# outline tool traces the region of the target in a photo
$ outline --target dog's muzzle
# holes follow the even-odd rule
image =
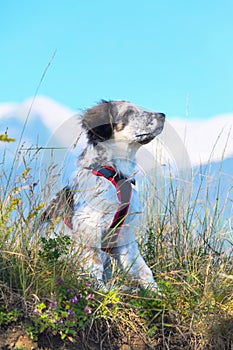
[[[151,141],[158,135],[162,132],[164,126],[165,118],[165,114],[163,113],[154,113],[152,118],[156,118],[157,122],[156,128],[152,131],[147,133],[139,134],[135,137],[137,137],[137,142],[143,145],[148,143]]]

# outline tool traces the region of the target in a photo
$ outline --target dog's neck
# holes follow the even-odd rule
[[[124,176],[129,177],[134,177],[136,170],[136,162],[135,157],[138,149],[138,145],[126,143],[127,142],[117,142],[114,140],[110,140],[108,141],[99,143],[94,146],[89,144],[84,151],[81,157],[80,164],[83,167],[89,167],[91,168],[96,165],[101,166],[108,165],[113,167],[117,172],[121,172]]]

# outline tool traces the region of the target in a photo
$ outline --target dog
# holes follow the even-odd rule
[[[86,132],[88,143],[78,160],[77,169],[74,174],[71,186],[67,186],[56,195],[42,215],[42,221],[47,221],[57,217],[61,218],[57,230],[71,236],[77,248],[83,252],[81,260],[84,271],[92,276],[95,282],[95,288],[106,291],[107,287],[104,278],[104,267],[106,260],[106,256],[111,256],[126,276],[144,288],[149,288],[155,292],[158,288],[151,271],[140,253],[138,244],[135,237],[135,232],[140,226],[140,211],[138,207],[138,195],[135,187],[136,159],[136,153],[141,146],[147,144],[163,131],[165,119],[165,114],[148,112],[129,102],[123,101],[103,101],[85,111],[82,117],[82,128]]]

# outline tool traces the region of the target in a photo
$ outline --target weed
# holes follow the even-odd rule
[[[38,187],[37,169],[39,150],[33,153],[21,154],[18,160],[14,158],[14,166],[10,172],[11,179],[7,178],[7,171],[3,168],[1,173],[0,184],[1,189],[0,204],[0,326],[7,325],[20,319],[25,320],[27,332],[34,339],[44,332],[59,335],[63,339],[77,336],[80,332],[100,342],[115,340],[126,335],[137,334],[153,348],[159,347],[169,349],[185,348],[194,350],[217,349],[230,350],[232,340],[233,314],[233,272],[231,234],[231,218],[225,216],[226,201],[221,202],[220,177],[214,193],[210,191],[209,174],[205,173],[198,184],[186,198],[185,205],[182,190],[171,177],[168,182],[164,197],[155,203],[153,198],[148,198],[148,206],[146,230],[146,239],[141,242],[141,250],[147,262],[151,267],[162,292],[162,297],[141,289],[137,294],[128,294],[121,292],[121,288],[114,288],[105,294],[94,292],[89,278],[80,274],[78,256],[70,254],[72,242],[70,237],[54,234],[53,229],[46,229],[42,232],[39,223],[39,217],[43,204]],[[118,286],[125,276],[116,275],[114,279]],[[228,249],[225,249],[225,241],[229,242]],[[53,184],[44,184],[48,187]],[[2,164],[4,168],[4,158]]]
[[[22,314],[20,310],[15,309],[11,311],[0,311],[0,326],[11,324],[12,322],[16,322],[20,317]]]
[[[50,237],[49,238],[43,237],[41,237],[41,247],[38,253],[40,258],[45,261],[50,262],[56,262],[61,257],[68,254],[70,245],[71,245],[71,238],[68,236],[59,236],[58,234],[54,233],[54,238]]]

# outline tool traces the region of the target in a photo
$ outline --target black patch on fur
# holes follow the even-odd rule
[[[72,217],[74,212],[74,192],[67,186],[62,189],[62,190],[58,192],[54,198],[51,201],[48,206],[41,215],[40,220],[42,221],[40,222],[50,221],[59,217],[65,218],[63,217],[67,216]]]
[[[88,139],[89,143],[96,145],[98,142],[102,142],[107,140],[111,138],[113,133],[114,125],[113,117],[111,109],[112,109],[111,102],[101,100],[101,103],[87,110],[83,117],[82,126],[87,132]]]

